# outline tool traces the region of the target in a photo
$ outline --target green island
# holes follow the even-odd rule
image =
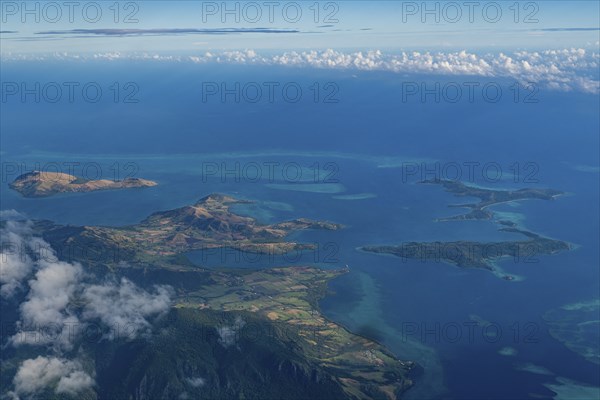
[[[185,391],[191,398],[206,399],[324,398],[331,399],[397,399],[413,385],[412,376],[416,366],[413,362],[400,360],[376,341],[353,333],[323,316],[317,302],[327,294],[327,282],[345,273],[347,269],[326,270],[308,266],[280,267],[268,269],[203,268],[190,262],[182,253],[205,246],[234,246],[244,250],[284,252],[305,244],[284,241],[288,233],[301,229],[341,229],[341,224],[300,219],[264,226],[252,218],[233,214],[229,205],[247,201],[213,193],[193,205],[153,214],[139,224],[121,228],[60,226],[47,221],[35,221],[32,226],[35,234],[40,235],[56,250],[59,258],[83,264],[89,273],[101,278],[111,273],[129,279],[143,287],[159,284],[171,285],[175,292],[170,312],[156,323],[154,336],[148,341],[103,341],[98,344],[83,343],[86,352],[95,353],[99,398],[112,398],[173,398]],[[111,257],[98,257],[72,250],[72,246],[110,253]],[[201,376],[212,385],[193,387],[188,382],[190,376]],[[118,246],[118,258],[112,256]]]
[[[405,259],[413,259],[424,261],[446,262],[461,268],[480,268],[495,272],[497,268],[495,261],[503,257],[512,257],[516,262],[529,263],[538,262],[537,255],[550,255],[571,249],[571,245],[567,242],[543,237],[531,232],[514,228],[504,228],[499,231],[521,233],[528,239],[517,241],[483,242],[470,241],[430,242],[410,242],[395,246],[363,246],[361,250],[374,253],[389,254]],[[512,275],[501,275],[505,280],[515,280]]]
[[[373,253],[394,255],[403,259],[411,259],[423,261],[444,262],[462,268],[477,268],[487,270],[506,280],[518,280],[516,276],[503,273],[497,264],[498,260],[505,257],[512,257],[516,263],[538,263],[537,255],[551,255],[563,251],[571,250],[573,246],[567,242],[542,236],[530,231],[518,227],[516,223],[512,221],[498,219],[493,222],[503,227],[498,231],[521,234],[526,238],[522,240],[511,240],[494,242],[462,241],[408,242],[398,245],[375,245],[361,246],[359,250]],[[472,220],[490,219],[494,218],[494,213],[484,208],[498,203],[528,199],[538,199],[551,200],[564,193],[551,189],[492,190],[468,186],[461,182],[435,179],[419,182],[431,184],[440,184],[449,192],[462,197],[475,197],[481,199],[479,203],[456,205],[451,207],[471,208],[470,212],[466,214],[437,219],[439,221]]]
[[[469,186],[459,181],[435,179],[421,181],[420,183],[427,184],[438,184],[443,186],[446,191],[453,194],[458,197],[473,197],[481,199],[478,203],[473,203],[454,205],[448,206],[455,208],[469,208],[471,211],[465,214],[442,218],[437,221],[468,220],[484,220],[493,218],[493,212],[486,210],[487,207],[501,203],[529,199],[533,199],[552,200],[559,196],[564,194],[564,192],[552,189],[545,189],[527,188],[515,190],[498,190]]]
[[[85,192],[89,192],[101,190],[108,190],[132,188],[139,188],[156,186],[158,184],[154,181],[138,178],[128,178],[121,180],[110,180],[106,179],[92,180],[77,177],[69,174],[57,172],[33,171],[18,176],[14,181],[9,184],[10,188],[18,192],[25,197],[48,197],[60,193]]]

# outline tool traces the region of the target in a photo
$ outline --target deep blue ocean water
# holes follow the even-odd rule
[[[540,90],[537,104],[514,103],[508,88],[513,82],[500,82],[507,94],[497,103],[486,102],[402,101],[402,82],[435,82],[432,77],[346,71],[140,63],[92,63],[44,66],[18,63],[2,64],[3,81],[33,82],[97,82],[106,90],[112,83],[136,83],[138,104],[116,102],[107,94],[97,104],[81,101],[59,103],[7,101],[3,103],[1,209],[16,209],[29,217],[73,224],[127,225],[139,221],[152,212],[187,205],[214,191],[257,201],[238,210],[267,222],[303,217],[335,221],[348,226],[339,232],[307,231],[296,235],[299,240],[318,243],[320,252],[265,261],[264,266],[312,262],[327,268],[350,266],[350,273],[330,283],[333,293],[322,301],[322,309],[330,318],[388,345],[400,358],[415,360],[425,368],[408,398],[465,398],[516,399],[553,396],[545,385],[563,377],[591,386],[600,386],[600,365],[589,362],[550,336],[542,315],[561,306],[600,298],[598,96]],[[369,244],[396,244],[406,241],[459,240],[489,241],[519,239],[519,235],[499,232],[492,221],[435,222],[435,218],[453,215],[463,210],[446,206],[473,201],[454,197],[438,186],[417,184],[418,176],[405,169],[436,164],[446,165],[473,162],[498,164],[503,169],[500,181],[487,181],[480,176],[472,183],[492,188],[548,187],[568,192],[554,201],[531,200],[494,206],[494,210],[535,232],[578,245],[576,250],[551,256],[538,256],[536,263],[501,261],[501,268],[525,279],[511,283],[484,271],[467,271],[442,263],[407,260],[359,252],[355,248]],[[41,199],[24,199],[6,187],[16,175],[15,166],[26,172],[38,163],[43,166],[76,162],[75,172],[88,165],[88,177],[100,165],[104,179],[131,174],[160,182],[156,188],[64,195]],[[296,83],[305,94],[297,104],[283,101],[202,101],[202,84],[209,82],[228,83],[269,82]],[[246,258],[237,259],[231,254],[216,257],[189,256],[212,265],[257,266]],[[310,87],[337,84],[336,103],[315,102]],[[237,178],[222,171],[235,166],[236,161],[242,168],[260,165],[263,179],[255,181],[250,169]],[[501,329],[495,336],[481,334],[486,323]],[[467,338],[472,321],[479,321],[472,340]],[[459,326],[462,337],[455,341],[452,329]],[[531,365],[545,368],[546,374],[534,373]],[[276,165],[270,179],[266,165]],[[300,166],[302,178],[291,175]],[[206,172],[217,165],[218,174]],[[439,83],[461,80],[445,78]]]

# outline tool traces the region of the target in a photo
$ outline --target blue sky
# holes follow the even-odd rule
[[[387,1],[348,1],[326,2],[300,1],[212,2],[188,0],[184,1],[152,1],[120,2],[116,9],[113,1],[79,2],[72,9],[61,1],[24,2],[2,1],[1,54],[52,52],[125,52],[132,51],[193,53],[199,51],[235,49],[275,50],[306,49],[383,49],[423,50],[540,49],[580,47],[598,49],[600,10],[598,1],[500,1],[496,2],[438,1],[423,2]],[[192,29],[183,32],[175,29]]]

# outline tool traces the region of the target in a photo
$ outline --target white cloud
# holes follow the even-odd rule
[[[92,377],[82,370],[82,365],[78,362],[55,357],[48,357],[38,356],[37,358],[25,360],[20,366],[13,380],[15,388],[14,393],[18,397],[24,395],[31,396],[43,390],[49,386],[54,386],[55,393],[59,393],[75,394],[83,390],[93,387],[94,381]]]
[[[197,388],[204,386],[205,384],[206,383],[204,378],[200,377],[189,377],[191,378],[187,378],[186,380],[192,387]]]
[[[218,341],[222,346],[226,348],[236,344],[239,339],[239,335],[241,330],[245,325],[245,321],[241,317],[237,316],[233,325],[231,326],[223,326],[216,329],[219,335]]]
[[[87,374],[83,371],[73,371],[68,375],[61,378],[56,388],[56,393],[62,393],[75,394],[79,392],[84,389],[91,388],[94,384],[94,379]]]
[[[38,238],[32,237],[31,223],[7,220],[4,228],[0,230],[0,236],[2,239],[0,255],[0,295],[4,298],[11,298],[22,285],[24,280],[33,272],[34,263],[30,255],[38,253],[44,248],[44,241]],[[8,212],[3,212],[3,217],[21,215],[12,209]]]
[[[28,296],[28,300],[21,305],[22,314],[31,322],[44,325],[58,322],[64,319],[64,311],[68,304],[70,299],[74,294],[83,272],[80,265],[63,262],[50,263],[42,261],[43,266],[36,274],[35,278],[29,282],[30,290]]]
[[[147,318],[163,314],[170,308],[172,291],[168,286],[155,286],[153,293],[142,290],[126,278],[122,278],[119,283],[107,283],[100,285],[90,285],[83,290],[82,299],[87,302],[82,316],[88,320],[98,318],[105,324],[113,328],[118,332],[126,334],[130,338],[148,330],[150,323]]]
[[[0,232],[2,239],[2,246],[0,256],[0,295],[4,298],[9,298],[13,296],[18,288],[21,288],[23,280],[31,273],[33,265],[29,255],[23,252],[24,247],[28,246],[19,233],[15,228],[19,228],[11,220],[7,224],[7,229],[2,229]],[[10,229],[12,224],[14,229]]]
[[[27,300],[20,305],[21,320],[20,325],[25,332],[18,333],[11,339],[14,345],[30,344],[35,345],[50,344],[56,348],[70,349],[76,332],[80,322],[77,316],[69,310],[67,306],[77,290],[83,275],[81,265],[62,262],[50,262],[46,260],[38,260],[40,268],[33,279],[29,281],[30,290],[27,296]],[[32,330],[33,334],[26,332]]]

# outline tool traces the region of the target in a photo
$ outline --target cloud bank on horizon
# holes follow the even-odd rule
[[[599,21],[600,3],[588,1],[461,2],[445,1],[428,2],[400,1],[257,2],[242,0],[234,2],[170,1],[157,0],[150,2],[92,3],[71,10],[54,2],[29,10],[18,2],[9,2],[0,8],[3,30],[0,34],[0,60],[18,60],[79,59],[111,60],[122,59],[287,66],[422,74],[506,78],[535,83],[556,90],[598,93]]]
[[[513,79],[524,83],[533,82],[540,86],[553,90],[568,91],[577,91],[594,94],[600,93],[600,79],[599,75],[600,55],[599,51],[580,48],[540,50],[536,51],[523,51],[476,54],[465,50],[452,52],[420,52],[416,51],[386,52],[379,50],[346,52],[330,49],[319,51],[290,51],[279,53],[261,54],[254,50],[207,52],[197,55],[175,55],[155,53],[129,53],[113,52],[89,54],[77,54],[64,52],[45,55],[29,55],[9,54],[3,61],[41,61],[48,60],[97,61],[142,60],[160,62],[207,64],[224,64],[274,66],[365,71],[384,71],[402,74],[427,74],[435,76],[454,76],[508,79]]]

